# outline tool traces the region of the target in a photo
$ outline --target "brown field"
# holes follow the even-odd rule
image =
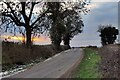
[[[109,45],[105,46],[101,48],[100,48],[99,52],[101,56],[102,62],[101,60],[100,69],[102,74],[102,78],[119,78],[119,73],[120,75],[119,70],[120,63],[119,65],[120,53],[120,45]]]

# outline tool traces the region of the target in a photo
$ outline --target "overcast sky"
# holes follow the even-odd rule
[[[83,33],[80,34],[76,36],[71,40],[71,44],[69,44],[73,47],[87,46],[90,45],[97,46],[101,46],[101,42],[100,39],[98,31],[97,33],[98,27],[98,25],[102,24],[103,25],[111,24],[116,27],[118,27],[118,3],[117,1],[119,0],[114,0],[114,3],[113,0],[92,0],[90,4],[91,7],[90,12],[86,15],[82,15],[83,20],[84,22],[84,26]],[[40,39],[42,40],[35,43],[42,45],[40,44],[49,44],[51,43],[49,38],[48,37],[44,37],[44,36]]]
[[[92,2],[91,4],[92,6],[91,11],[87,14],[89,15],[83,15],[83,20],[85,25],[83,31],[84,32],[74,37],[71,42],[71,46],[81,46],[94,45],[101,46],[100,41],[99,33],[97,32],[98,28],[98,25],[102,24],[103,25],[111,24],[116,27],[118,27],[118,3],[116,2]]]

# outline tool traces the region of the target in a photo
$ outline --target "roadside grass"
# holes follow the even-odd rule
[[[72,76],[75,78],[100,78],[100,74],[101,75],[99,71],[99,64],[101,60],[100,55],[97,53],[97,49],[89,48],[85,48],[84,51],[84,57],[80,64],[76,70],[74,75]]]

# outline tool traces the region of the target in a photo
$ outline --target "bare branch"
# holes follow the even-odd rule
[[[31,25],[32,26],[34,26],[38,20],[39,21],[42,17],[44,17],[48,10],[48,9],[40,15]]]
[[[32,6],[30,10],[29,18],[29,22],[30,21],[32,14],[35,4],[33,1],[31,4]]]
[[[2,15],[10,18],[14,21],[17,26],[25,26],[25,24],[21,22],[18,22],[12,15],[8,14],[2,13]]]
[[[20,20],[17,18],[17,16],[15,15],[14,10],[12,10],[12,8],[8,2],[4,2],[8,6],[8,8],[10,8],[12,14],[14,15],[12,17],[8,15],[8,17],[9,17],[14,20],[13,21],[15,21],[16,25],[21,24]],[[5,15],[5,14],[4,15]],[[6,15],[7,16],[7,15]],[[14,16],[14,17],[13,17]],[[22,23],[23,24],[23,23]]]
[[[31,19],[33,10],[36,4],[40,3],[38,2],[33,2],[32,1],[31,6],[29,17],[29,22],[30,20]]]
[[[25,6],[26,2],[21,2],[22,8],[22,9],[21,13],[25,21],[25,23],[28,23],[29,25],[29,20],[25,12]]]

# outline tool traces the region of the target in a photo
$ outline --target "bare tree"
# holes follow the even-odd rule
[[[28,46],[32,45],[32,34],[35,33],[37,34],[35,35],[37,35],[44,32],[48,27],[47,25],[49,24],[43,24],[48,21],[47,20],[45,17],[45,13],[47,12],[47,9],[43,1],[42,0],[38,2],[31,2],[27,1],[23,2],[20,0],[16,1],[18,2],[13,2],[9,1],[9,2],[4,1],[0,2],[1,3],[0,7],[1,5],[0,9],[1,8],[0,12],[1,16],[0,17],[2,22],[0,28],[5,30],[6,32],[10,32],[10,31],[14,33],[17,32],[16,30],[21,27],[23,27],[25,30],[25,35],[24,35],[26,38],[26,43]]]

